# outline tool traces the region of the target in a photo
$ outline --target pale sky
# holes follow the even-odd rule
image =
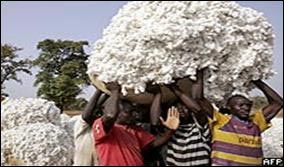
[[[73,40],[77,41],[82,40],[86,40],[91,44],[101,37],[103,29],[109,24],[111,19],[127,1],[89,1],[65,2],[61,1],[53,2],[43,1],[45,2],[24,2],[20,1],[6,2],[1,1],[1,44],[10,44],[24,49],[18,53],[21,57],[34,59],[39,55],[39,51],[35,48],[38,42],[48,38],[50,39]],[[274,61],[273,66],[274,70],[278,72],[275,76],[267,81],[283,98],[283,12],[283,2],[279,1],[265,1],[261,2],[247,1],[236,1],[243,6],[250,7],[264,13],[268,20],[273,26],[276,37],[274,43]],[[36,92],[37,88],[33,86],[37,69],[32,69],[33,75],[31,76],[21,73],[18,74],[23,81],[22,85],[13,81],[6,82],[6,91],[12,98],[25,97],[36,97]],[[89,98],[93,92],[94,88],[90,86],[84,90],[83,97]],[[91,47],[86,49],[87,53],[89,53]]]

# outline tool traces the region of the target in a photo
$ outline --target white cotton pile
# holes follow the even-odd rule
[[[5,131],[3,138],[8,145],[6,148],[10,148],[10,152],[13,154],[15,159],[24,160],[26,165],[39,166],[47,166],[51,165],[56,166],[63,166],[72,164],[73,154],[72,146],[74,141],[68,136],[67,132],[59,127],[54,125],[50,123],[35,123],[21,126]]]
[[[55,125],[60,125],[60,110],[56,107],[54,102],[48,101],[43,99],[25,98],[20,98],[18,99],[10,99],[5,102],[1,107],[2,120],[1,121],[1,130],[6,130],[19,126],[35,123],[51,123]]]
[[[78,121],[80,119],[81,115],[71,117],[64,113],[60,115],[61,120],[61,124],[62,128],[66,130],[71,137],[74,138],[74,128],[76,121]]]
[[[275,118],[271,120],[272,126],[272,127],[265,131],[262,135],[263,143],[263,147],[264,157],[269,158],[279,158],[283,157],[283,118]]]
[[[4,132],[3,134],[1,129],[1,166],[5,166],[5,164],[9,163],[7,162],[8,160],[8,155],[9,155],[11,154],[8,146],[6,145],[8,144],[6,136],[5,137]]]
[[[242,7],[236,3],[231,1],[178,1],[174,2],[164,1],[136,1],[130,2],[120,9],[117,15],[113,17],[109,26],[104,30],[102,38],[95,43],[93,52],[89,59],[88,70],[87,74],[97,76],[99,80],[106,83],[116,81],[122,86],[122,92],[125,96],[128,89],[133,89],[136,94],[143,93],[148,82],[160,84],[166,84],[174,82],[175,78],[189,77],[195,80],[196,70],[208,67],[205,78],[205,94],[208,98],[217,102],[230,95],[237,92],[246,93],[251,88],[247,83],[253,79],[265,79],[272,75],[272,51],[273,39],[272,26],[261,13],[249,8]]]
[[[1,148],[1,165],[21,165],[54,166],[61,165],[59,166],[72,165],[74,152],[73,129],[69,129],[74,127],[68,123],[71,119],[65,115],[60,115],[60,110],[55,105],[55,103],[43,99],[23,98],[18,99],[10,99],[1,104]]]

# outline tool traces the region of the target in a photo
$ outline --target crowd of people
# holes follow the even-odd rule
[[[176,100],[165,103],[161,103],[161,90],[159,85],[151,85],[147,87],[147,92],[152,93],[154,97],[152,104],[148,106],[126,100],[121,94],[120,86],[116,83],[109,83],[106,85],[112,94],[108,95],[97,89],[82,114],[81,120],[75,126],[75,145],[76,149],[75,154],[74,165],[133,166],[141,166],[145,165],[156,166],[197,166],[201,165],[210,166],[224,166],[261,165],[263,156],[262,150],[261,133],[271,126],[270,121],[280,111],[283,106],[283,100],[274,90],[261,80],[250,81],[263,92],[269,103],[268,105],[259,111],[251,113],[252,107],[252,101],[241,95],[233,95],[228,99],[224,99],[226,106],[219,109],[207,99],[205,97],[203,91],[203,70],[198,70],[196,81],[191,81],[191,91],[189,95],[185,93],[177,86],[176,82],[170,85],[165,85],[176,95]]]

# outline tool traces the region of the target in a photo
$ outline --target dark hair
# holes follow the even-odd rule
[[[163,108],[166,109],[171,108],[169,107],[175,106],[179,103],[184,103],[179,99],[178,98],[164,103],[163,104]]]
[[[135,109],[133,105],[130,101],[123,99],[122,98],[119,102],[119,105],[124,106],[128,106],[132,109],[128,111],[124,110],[124,111],[128,112],[132,112],[136,110]]]
[[[167,116],[167,113],[168,109],[172,107],[173,106],[175,106],[176,107],[178,103],[184,104],[183,103],[179,98],[165,102],[162,103],[161,106],[162,111],[165,111],[161,113],[161,115],[165,120]]]
[[[229,109],[224,107],[221,107],[219,110],[220,113],[225,114],[231,114]]]
[[[234,100],[238,98],[241,98],[246,99],[250,101],[249,99],[242,95],[237,94],[235,95],[234,95],[228,98],[226,105],[228,105],[226,106],[230,105],[233,101]]]
[[[122,104],[132,105],[132,104],[129,100],[121,99],[119,102]]]

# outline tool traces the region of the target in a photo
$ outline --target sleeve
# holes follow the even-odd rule
[[[154,141],[156,137],[153,135],[145,131],[144,129],[137,127],[136,130],[136,135],[138,139],[140,148],[143,149],[145,149],[148,145],[149,144]]]
[[[75,139],[79,138],[82,134],[87,133],[85,132],[91,129],[91,126],[84,121],[81,116],[80,116],[78,120],[75,122],[74,127],[74,137]]]
[[[254,112],[256,113],[252,115],[252,119],[253,123],[254,123],[259,127],[261,132],[262,132],[269,128],[270,126],[271,128],[271,124],[266,121],[262,111],[256,111],[258,112]]]
[[[106,135],[107,137],[107,134],[104,129],[103,124],[102,118],[98,118],[100,119],[95,120],[93,126],[93,136],[96,142],[98,142],[104,138]]]
[[[226,124],[230,119],[230,116],[228,115],[222,114],[222,113],[218,111],[219,110],[215,108],[213,112],[213,117],[211,120],[210,116],[208,119],[210,127],[213,125],[217,125],[222,126]]]

